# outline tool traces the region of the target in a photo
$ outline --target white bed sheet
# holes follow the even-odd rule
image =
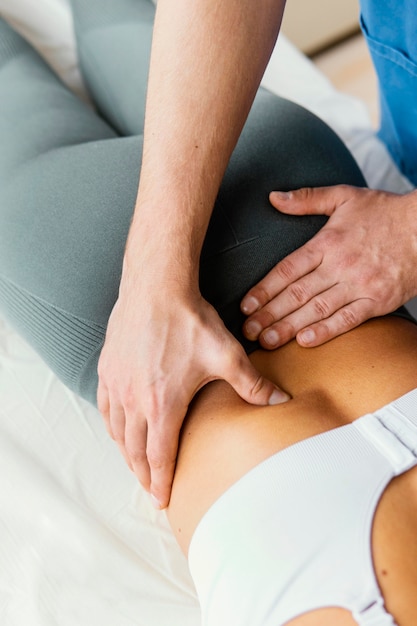
[[[0,321],[0,624],[11,626],[198,626],[199,609],[185,559],[178,548],[163,513],[156,512],[125,465],[115,445],[108,437],[98,412],[64,388],[34,352],[4,321]],[[370,186],[404,192],[412,187],[398,172],[381,143],[375,138],[365,106],[361,102],[337,92],[318,70],[284,38],[280,37],[263,81],[267,87],[302,104],[327,121],[345,140],[365,173]],[[72,89],[85,98],[76,59],[67,0],[0,0],[0,15],[7,18],[41,51]]]

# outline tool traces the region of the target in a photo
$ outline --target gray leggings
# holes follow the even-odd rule
[[[98,112],[91,110],[66,88],[32,48],[4,22],[0,20],[0,311],[68,386],[92,403],[96,403],[97,363],[104,339],[108,318],[117,297],[125,242],[136,197],[141,161],[144,103],[154,7],[149,0],[72,0],[73,12],[82,72]],[[216,307],[224,321],[249,352],[258,346],[245,341],[241,333],[240,298],[279,260],[309,239],[324,223],[325,217],[290,217],[278,214],[268,203],[269,190],[346,183],[362,186],[366,184],[350,153],[328,127],[304,109],[260,89],[220,190],[202,253],[200,277],[201,292]]]

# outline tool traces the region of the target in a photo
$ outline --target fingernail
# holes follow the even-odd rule
[[[268,404],[271,406],[279,404],[286,402],[292,398],[287,394],[286,393],[281,391],[282,390],[275,389],[271,395]]]
[[[278,333],[274,330],[270,329],[272,330],[267,330],[263,335],[262,337],[264,342],[268,344],[269,345],[273,346],[277,345],[279,341],[279,337]]]
[[[162,505],[160,501],[152,494],[149,496],[151,497],[151,501],[154,507],[159,510],[162,509]]]
[[[286,201],[290,199],[291,195],[289,192],[275,191],[273,191],[271,195],[273,195],[277,200],[282,201]]]
[[[251,321],[247,323],[246,322],[245,327],[246,335],[250,338],[256,339],[259,335],[262,330],[262,326],[257,322],[255,321]]]
[[[248,296],[248,297],[243,299],[241,307],[243,313],[250,315],[260,308],[259,307],[259,302],[256,298],[252,296]]]
[[[304,344],[309,344],[316,340],[316,335],[314,331],[310,329],[304,331],[299,334],[299,340]]]

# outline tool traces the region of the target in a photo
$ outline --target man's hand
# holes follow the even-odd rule
[[[178,292],[170,293],[165,288],[162,294],[155,284],[145,289],[142,276],[141,295],[138,295],[138,282],[125,279],[122,283],[120,295],[111,315],[104,346],[99,363],[98,407],[104,417],[109,434],[117,443],[127,463],[146,490],[150,490],[156,506],[162,509],[168,505],[176,461],[179,433],[189,404],[196,392],[209,381],[220,378],[226,380],[244,400],[252,404],[265,405],[287,401],[289,397],[260,375],[251,364],[242,347],[226,329],[214,309],[198,295],[190,297]]]
[[[243,399],[257,405],[289,399],[256,372],[239,344],[226,330],[216,313],[198,294],[198,266],[204,238],[222,178],[246,119],[278,35],[285,0],[268,0],[258,3],[248,0],[157,0],[148,86],[139,191],[124,258],[124,267],[129,268],[122,278],[119,298],[110,318],[105,342],[99,362],[98,406],[105,418],[108,430],[118,443],[127,461],[145,488],[149,489],[162,508],[168,504],[177,451],[179,431],[189,403],[198,389],[214,378],[226,379]]]
[[[264,348],[273,349],[295,337],[300,345],[306,347],[319,345],[357,326],[369,318],[389,313],[417,294],[417,191],[403,196],[342,185],[328,188],[302,189],[288,193],[272,192],[269,198],[274,207],[287,214],[324,214],[330,216],[326,224],[309,242],[277,264],[275,268],[246,295],[242,302],[242,311],[249,316],[244,326],[244,333],[250,339],[258,339]]]

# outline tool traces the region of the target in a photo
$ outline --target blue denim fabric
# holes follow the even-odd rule
[[[400,170],[408,177],[413,184],[417,185],[417,3],[413,0],[361,0],[361,26],[367,41],[379,79],[381,119],[380,136],[388,148]]]

